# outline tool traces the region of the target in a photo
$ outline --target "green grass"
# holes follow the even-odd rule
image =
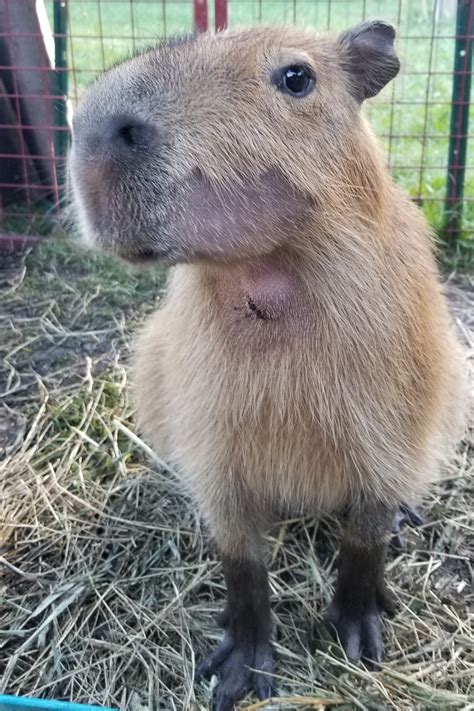
[[[366,18],[381,18],[396,24],[399,32],[398,49],[402,62],[402,72],[395,82],[384,90],[367,108],[367,114],[382,143],[395,179],[405,190],[420,202],[430,223],[439,231],[443,223],[443,206],[446,187],[446,174],[452,81],[450,73],[453,67],[455,15],[433,18],[433,3],[426,3],[429,11],[423,13],[423,4],[417,0],[331,0],[230,0],[230,25],[253,25],[257,23],[294,23],[319,32],[338,32]],[[75,102],[99,70],[163,36],[189,32],[192,28],[192,2],[151,2],[147,0],[136,0],[133,4],[116,0],[102,0],[98,3],[87,0],[75,0],[70,5],[70,26],[69,61],[74,70],[71,74],[71,96]],[[466,201],[464,214],[462,250],[468,250],[474,229],[474,202]],[[474,170],[471,166],[466,172],[465,196],[474,197]],[[473,140],[468,148],[467,165],[474,166]],[[210,27],[213,21],[213,3],[210,1]]]

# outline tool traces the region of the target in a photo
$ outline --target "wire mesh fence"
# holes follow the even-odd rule
[[[367,114],[384,147],[390,168],[397,182],[421,205],[432,226],[451,240],[461,237],[468,244],[474,230],[474,149],[469,133],[469,94],[472,65],[474,0],[296,0],[0,0],[0,229],[4,232],[34,231],[36,217],[45,211],[60,217],[61,189],[64,178],[71,112],[87,86],[101,69],[162,37],[202,30],[265,23],[293,23],[318,32],[337,32],[366,19],[381,18],[394,24],[398,31],[398,52],[403,66],[399,77],[366,107]]]

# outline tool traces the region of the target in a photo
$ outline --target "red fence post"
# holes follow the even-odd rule
[[[207,0],[194,0],[194,22],[195,30],[202,32],[206,32],[208,29],[208,9]]]
[[[215,28],[216,32],[223,30],[227,28],[228,20],[228,0],[215,0]]]
[[[0,4],[0,26],[2,33],[0,40],[1,67],[0,72],[0,89],[2,153],[10,154],[7,160],[2,160],[0,166],[0,200],[7,203],[26,201],[31,218],[33,202],[47,197],[57,201],[58,196],[52,131],[54,130],[53,120],[54,95],[52,77],[54,72],[39,18],[36,0],[4,0]]]

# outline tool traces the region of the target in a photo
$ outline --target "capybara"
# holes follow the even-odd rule
[[[164,42],[107,70],[88,90],[75,114],[70,168],[78,225],[88,241],[130,262],[172,267],[164,304],[147,323],[137,342],[134,377],[139,427],[156,451],[175,468],[194,497],[221,556],[228,592],[223,641],[198,668],[198,675],[217,673],[216,709],[226,711],[253,688],[261,700],[272,694],[271,614],[263,535],[279,515],[341,511],[348,523],[341,545],[335,595],[324,620],[351,659],[382,660],[382,613],[394,608],[384,581],[384,561],[393,521],[402,503],[417,501],[460,432],[463,388],[462,357],[440,284],[430,232],[418,208],[394,185],[362,110],[364,100],[376,95],[399,71],[393,27],[381,21],[366,22],[337,37],[320,37],[292,27],[263,27],[192,36]]]

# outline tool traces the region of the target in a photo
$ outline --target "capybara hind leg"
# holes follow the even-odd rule
[[[355,662],[362,659],[372,667],[383,660],[382,612],[393,614],[395,610],[393,602],[384,580],[384,567],[386,551],[391,529],[395,508],[383,504],[365,503],[352,507],[348,525],[340,549],[337,580],[334,598],[325,615],[324,624],[339,641],[349,659]]]
[[[390,545],[394,550],[402,550],[405,546],[405,541],[402,532],[403,527],[407,525],[415,527],[423,525],[424,522],[422,517],[416,509],[410,505],[405,503],[401,503],[395,515],[392,524],[392,535]]]

